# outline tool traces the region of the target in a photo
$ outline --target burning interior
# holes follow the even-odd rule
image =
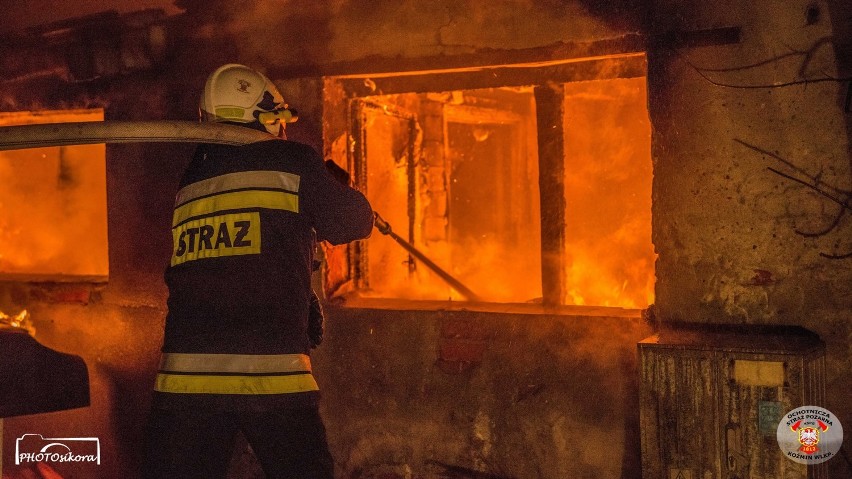
[[[393,227],[393,231],[472,291],[480,301],[496,303],[539,303],[644,308],[653,302],[655,254],[651,242],[651,190],[652,172],[645,76],[623,75],[617,60],[609,60],[608,68],[600,69],[608,60],[590,60],[599,75],[558,82],[559,96],[536,94],[541,84],[553,83],[546,68],[520,67],[533,83],[512,82],[480,89],[473,80],[470,88],[405,91],[390,94],[351,95],[346,120],[347,131],[334,142],[331,155],[338,163],[348,165],[358,187],[368,195],[375,210]],[[366,298],[396,298],[416,300],[464,300],[469,299],[387,235],[375,233],[369,240],[328,252],[331,291]],[[556,124],[540,124],[542,117],[536,110],[544,103],[561,114]],[[400,77],[385,85],[403,91],[421,83]],[[562,206],[556,217],[540,208],[556,196]],[[366,77],[362,83],[373,93],[381,93],[382,85]],[[539,142],[552,142],[555,136],[560,146],[557,157]],[[544,293],[548,282],[560,285],[556,293]],[[555,242],[561,246],[555,258],[551,246]],[[463,75],[460,71],[434,76]],[[555,194],[550,181],[561,188]],[[559,135],[547,131],[559,127]],[[542,195],[542,185],[551,190]]]
[[[36,148],[0,152],[0,177],[4,186],[0,207],[0,277],[6,280],[31,281],[69,281],[98,282],[106,280],[108,271],[106,177],[105,144],[95,144]],[[0,126],[89,121],[102,121],[105,117],[102,109],[81,109],[27,112],[0,113]]]

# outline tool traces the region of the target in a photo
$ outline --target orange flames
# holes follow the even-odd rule
[[[17,315],[12,316],[0,311],[0,328],[7,327],[16,329],[26,331],[31,335],[35,335],[36,330],[30,318],[30,314],[26,309],[21,311]]]
[[[375,103],[391,103],[392,107],[366,109],[364,130],[367,147],[367,194],[373,206],[392,226],[396,232],[475,293],[481,300],[497,302],[528,302],[541,297],[540,256],[540,238],[535,137],[535,120],[532,91],[477,90],[473,91],[376,98]],[[367,245],[369,289],[361,292],[367,296],[441,300],[465,300],[422,263],[413,263],[408,253],[388,237],[374,233]],[[408,117],[387,114],[400,105],[415,111],[423,129],[412,131]],[[431,113],[437,121],[423,118]],[[415,132],[417,145],[410,145]],[[413,199],[408,198],[413,187]]]
[[[566,173],[565,181],[566,210],[566,304],[645,308],[654,301],[654,264],[656,256],[651,241],[651,198],[652,164],[650,156],[650,124],[646,107],[645,78],[635,78],[571,83],[566,85],[565,114]]]
[[[4,184],[0,204],[0,274],[27,279],[47,276],[53,279],[69,275],[95,277],[105,277],[108,271],[107,250],[105,148],[103,144],[25,149],[0,152],[0,183]],[[0,126],[11,125],[81,121],[98,121],[103,119],[103,110],[70,110],[64,111],[0,113]]]
[[[542,294],[541,244],[535,100],[531,88],[456,91],[447,93],[413,94],[370,98],[374,107],[362,111],[362,131],[357,137],[366,144],[366,192],[373,206],[400,235],[487,302],[540,302]],[[564,109],[566,226],[562,304],[643,308],[654,302],[654,252],[651,240],[651,191],[650,124],[646,107],[645,78],[566,83]],[[431,300],[465,299],[388,237],[375,232],[366,244],[367,260],[360,273],[368,280],[363,296]],[[411,130],[411,117],[419,120],[419,130]]]

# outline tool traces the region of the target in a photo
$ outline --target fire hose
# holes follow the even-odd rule
[[[262,131],[219,123],[204,123],[185,121],[147,121],[143,122],[131,121],[97,121],[93,122],[56,123],[0,127],[0,150],[105,143],[163,142],[210,143],[229,145],[243,145],[272,139],[275,137]]]
[[[219,123],[203,123],[188,121],[96,121],[90,122],[55,123],[0,127],[0,151],[31,148],[106,143],[116,144],[146,142],[209,143],[237,146],[268,140],[276,137],[262,131]],[[470,300],[479,299],[473,292],[406,241],[393,232],[391,226],[376,213],[374,225],[381,233],[389,236],[416,258],[433,271],[451,287]]]
[[[379,232],[390,237],[411,254],[433,271],[450,286],[469,300],[474,301],[480,300],[477,295],[463,284],[440,267],[412,245],[394,232],[390,224],[385,221],[377,212],[374,212],[374,225]]]

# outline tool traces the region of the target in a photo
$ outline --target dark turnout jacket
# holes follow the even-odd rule
[[[311,373],[307,330],[313,256],[317,239],[339,244],[368,237],[374,220],[369,203],[361,193],[336,181],[327,171],[320,156],[309,146],[284,140],[273,140],[242,146],[200,145],[179,186],[172,223],[174,251],[165,277],[169,292],[163,355],[155,389],[159,406],[199,404],[225,409],[263,409],[282,405],[315,403],[318,389]]]

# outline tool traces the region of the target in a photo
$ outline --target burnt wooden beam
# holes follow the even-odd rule
[[[562,304],[565,290],[565,263],[566,201],[564,192],[565,184],[565,154],[564,123],[565,113],[564,100],[565,94],[563,85],[555,82],[535,87],[534,91],[536,106],[538,141],[540,204],[541,218],[541,271],[543,303],[550,306]]]
[[[562,42],[548,46],[514,50],[485,49],[469,54],[415,58],[372,58],[349,62],[282,69],[272,75],[313,75],[336,76],[349,97],[431,91],[444,91],[483,88],[510,87],[542,84],[547,81],[567,83],[586,80],[639,77],[647,74],[646,51],[733,44],[741,42],[741,28],[736,26],[688,31],[676,30],[654,35],[629,34],[615,39],[586,42]]]
[[[688,31],[674,30],[658,34],[629,33],[616,38],[579,42],[559,42],[544,46],[521,49],[504,49],[482,48],[473,52],[454,55],[437,55],[413,58],[372,56],[356,60],[321,64],[276,65],[267,72],[274,79],[316,76],[348,76],[359,77],[358,82],[368,77],[375,81],[377,77],[388,76],[400,72],[428,72],[436,73],[441,70],[448,72],[457,69],[487,69],[490,75],[502,66],[539,63],[545,65],[551,62],[594,59],[635,53],[641,54],[655,47],[676,48],[734,44],[741,42],[741,28],[737,26],[723,27]],[[570,81],[585,80],[591,78],[578,78]],[[382,91],[390,94],[392,88]],[[556,75],[571,75],[560,73],[557,69]]]
[[[356,60],[317,64],[272,65],[266,72],[272,79],[281,79],[311,76],[336,76],[347,75],[372,76],[402,72],[431,71],[478,67],[488,67],[578,59],[583,59],[629,53],[640,53],[644,51],[647,43],[645,35],[631,33],[616,38],[588,41],[578,41],[558,42],[543,46],[519,49],[480,48],[468,53],[449,55],[444,54],[421,57],[393,57],[371,56]]]
[[[521,65],[481,67],[457,70],[424,72],[415,74],[363,77],[358,76],[337,78],[348,95],[354,97],[388,94],[435,91],[447,91],[483,88],[520,87],[554,82],[563,83],[602,79],[642,77],[646,75],[646,59],[643,53],[637,52],[545,64],[530,63]]]

